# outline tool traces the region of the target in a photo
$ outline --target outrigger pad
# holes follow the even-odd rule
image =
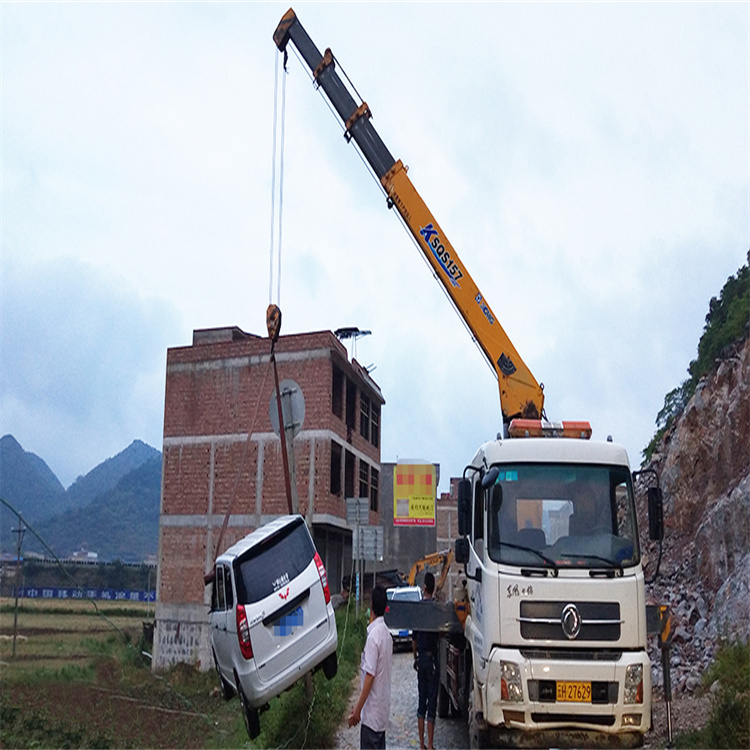
[[[429,601],[409,601],[389,600],[384,617],[386,625],[391,629],[402,629],[455,634],[463,634],[463,628],[456,614],[453,603]]]

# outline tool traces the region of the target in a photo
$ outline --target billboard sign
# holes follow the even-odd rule
[[[394,525],[403,526],[435,526],[435,509],[436,487],[435,466],[430,463],[399,463],[395,466],[394,475]]]

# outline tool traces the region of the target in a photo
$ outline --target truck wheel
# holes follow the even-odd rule
[[[237,692],[240,700],[243,717],[246,729],[251,740],[257,738],[260,732],[260,726],[259,713],[257,709],[250,706],[238,679],[237,682]]]
[[[450,701],[448,692],[441,681],[439,684],[437,702],[437,713],[439,718],[445,718],[449,716]]]
[[[484,722],[482,714],[475,710],[475,690],[472,679],[472,687],[469,695],[468,708],[469,740],[470,748],[476,750],[489,747],[489,733]]]

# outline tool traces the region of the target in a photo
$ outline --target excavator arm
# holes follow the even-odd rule
[[[520,356],[455,250],[407,175],[407,169],[400,160],[395,160],[371,123],[371,113],[366,103],[358,103],[338,74],[333,55],[329,48],[322,56],[291,8],[283,17],[274,34],[274,40],[279,50],[285,51],[290,40],[312,72],[315,84],[323,90],[345,126],[345,139],[354,141],[383,186],[389,207],[396,208],[492,367],[498,378],[501,409],[505,425],[514,417],[539,418],[543,415],[544,397],[542,388]]]
[[[452,548],[442,551],[429,554],[415,562],[412,566],[406,580],[409,586],[414,586],[419,573],[426,568],[441,566],[440,571],[436,579],[435,592],[436,596],[440,591],[445,583],[454,555]]]

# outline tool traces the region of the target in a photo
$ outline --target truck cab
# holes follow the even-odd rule
[[[466,687],[473,744],[537,740],[540,746],[560,746],[568,740],[577,746],[638,746],[651,724],[651,670],[648,656],[644,578],[637,529],[632,478],[625,449],[613,443],[555,437],[513,437],[482,444],[465,472],[459,496],[459,532],[455,557],[465,565],[470,610],[465,623],[466,659],[472,663]]]

